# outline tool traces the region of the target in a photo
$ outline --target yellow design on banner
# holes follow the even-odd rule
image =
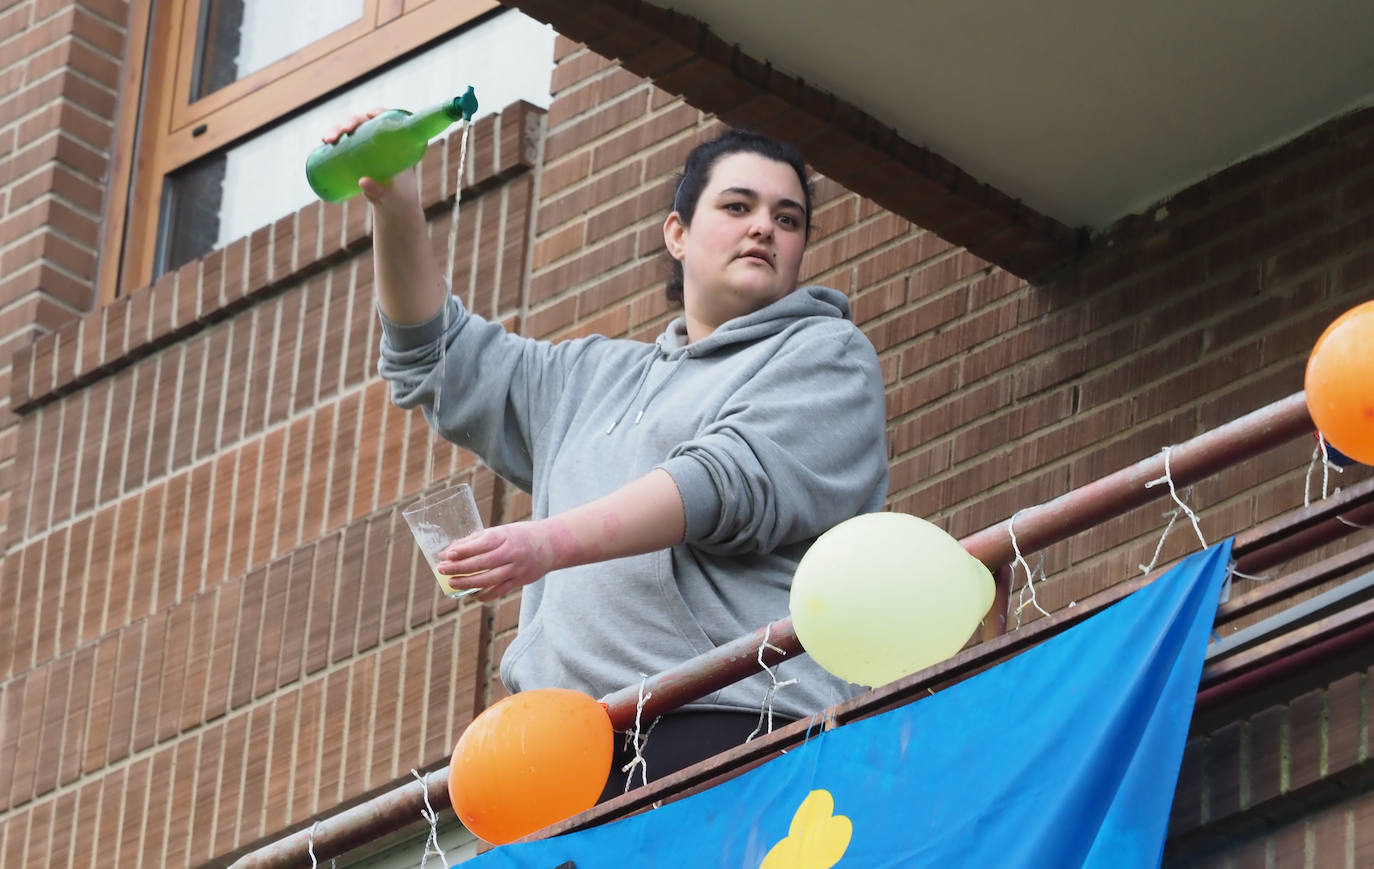
[[[852,835],[852,825],[848,817],[834,814],[833,796],[825,789],[811,791],[794,814],[787,836],[770,850],[760,865],[760,869],[828,869],[840,860],[846,851]]]

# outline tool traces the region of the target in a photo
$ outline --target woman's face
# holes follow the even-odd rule
[[[664,225],[665,242],[671,255],[682,263],[684,276],[684,305],[691,341],[703,337],[728,320],[760,309],[795,290],[804,249],[807,219],[801,182],[790,165],[752,153],[742,152],[725,156],[716,161],[688,228],[674,211]]]

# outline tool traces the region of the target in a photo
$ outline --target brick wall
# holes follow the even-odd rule
[[[394,411],[375,373],[376,333],[365,208],[312,205],[40,338],[14,356],[11,429],[0,433],[12,485],[0,588],[0,622],[22,628],[0,637],[0,865],[62,865],[76,854],[67,818],[79,817],[114,865],[201,863],[292,827],[444,759],[464,721],[502,691],[491,670],[514,635],[517,600],[486,608],[437,600],[397,515],[397,503],[445,475],[474,480],[489,523],[526,517],[530,503],[457,450],[441,449],[432,477],[425,472],[435,444],[419,417]],[[887,384],[893,508],[930,517],[962,536],[1299,389],[1309,344],[1336,312],[1374,294],[1374,113],[1361,113],[1218,175],[1097,240],[1087,258],[1051,281],[1030,285],[822,178],[805,276],[845,290],[880,355]],[[470,307],[528,335],[556,339],[593,332],[647,339],[667,322],[660,226],[685,151],[718,128],[712,119],[567,39],[558,39],[548,116],[518,104],[474,130],[454,284]],[[1155,503],[1046,551],[1042,604],[1054,609],[1134,573],[1150,557],[1165,520]],[[1310,444],[1294,442],[1192,490],[1209,542],[1300,504]],[[427,156],[421,176],[436,252],[447,238],[455,143]],[[1165,560],[1197,545],[1183,526],[1164,549]]]
[[[1249,867],[1359,867],[1374,864],[1374,796],[1368,722],[1370,672],[1351,674],[1189,740],[1171,819],[1165,865],[1234,869]]]
[[[125,0],[25,0],[0,7],[0,517],[7,512],[16,440],[16,418],[9,402],[10,360],[16,350],[91,309],[105,177],[109,161],[127,9]]]
[[[399,513],[402,503],[436,480],[470,480],[488,522],[503,521],[505,487],[470,455],[434,439],[419,415],[397,411],[375,370],[378,340],[365,203],[314,204],[42,338],[21,359],[13,385],[19,443],[0,603],[5,623],[30,627],[0,634],[0,824],[6,831],[0,865],[48,865],[52,819],[74,804],[114,865],[201,863],[406,779],[412,767],[442,765],[464,725],[487,703],[489,615],[486,608],[440,597]],[[453,281],[470,309],[516,326],[522,291],[540,111],[520,103],[473,128]],[[421,164],[435,250],[446,249],[458,152],[456,137]]]

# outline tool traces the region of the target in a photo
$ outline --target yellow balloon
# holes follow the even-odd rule
[[[995,591],[991,573],[946,532],[918,517],[900,513],[872,513],[846,520],[820,536],[800,561],[790,591],[790,611],[797,636],[808,653],[827,671],[853,683],[871,687],[889,683],[952,656],[962,648],[992,606]]]

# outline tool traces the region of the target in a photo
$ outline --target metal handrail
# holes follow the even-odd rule
[[[993,571],[1009,563],[1015,555],[1009,531],[1014,520],[1018,548],[1024,554],[1037,551],[1169,493],[1168,486],[1148,486],[1168,473],[1175,486],[1186,486],[1297,437],[1307,435],[1314,429],[1301,391],[1042,504],[1021,510],[1011,518],[962,539],[963,546]],[[642,691],[648,696],[641,714],[660,715],[758,672],[760,653],[768,666],[803,651],[789,618],[784,618],[648,679],[644,685],[629,686],[603,698],[617,731],[632,725]],[[336,856],[415,823],[425,806],[424,794],[415,782],[398,787],[313,825],[313,847],[316,858]],[[307,848],[312,841],[312,828],[304,828],[245,855],[232,865],[239,867],[271,867],[308,865]],[[431,800],[447,806],[448,766],[425,775],[425,787]]]

